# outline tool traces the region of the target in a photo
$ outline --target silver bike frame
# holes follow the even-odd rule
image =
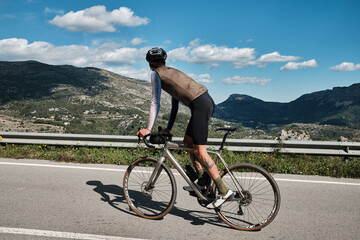
[[[202,194],[196,186],[190,179],[187,175],[184,169],[172,154],[169,150],[193,150],[193,148],[188,147],[184,145],[168,141],[166,142],[159,159],[150,178],[146,188],[150,188],[154,186],[161,172],[161,165],[167,158],[174,166],[180,174],[194,191],[197,196],[200,200],[209,201],[209,199]],[[218,152],[208,150],[208,153],[215,154],[220,161],[222,162],[229,174],[233,181],[237,182],[236,178],[233,175],[228,169],[228,166],[224,160]],[[243,197],[240,188],[238,190],[240,197]],[[235,186],[239,186],[242,188],[240,184],[235,184]]]

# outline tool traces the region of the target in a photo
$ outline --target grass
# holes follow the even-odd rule
[[[303,175],[315,175],[335,177],[356,178],[360,178],[360,158],[350,158],[346,160],[342,157],[317,156],[303,155],[293,155],[274,153],[261,153],[257,152],[239,153],[225,150],[222,155],[226,162],[230,165],[241,162],[246,162],[255,164],[260,166],[272,173],[298,174]],[[25,158],[32,159],[39,159],[66,162],[106,164],[127,165],[136,159],[144,156],[159,157],[159,151],[154,151],[149,149],[139,148],[128,149],[122,148],[105,148],[83,147],[60,147],[41,145],[22,145],[6,144],[0,147],[0,157],[21,159]],[[188,155],[185,151],[173,151],[174,156],[178,159],[183,166],[190,163]],[[222,167],[220,164],[219,168],[221,171]]]

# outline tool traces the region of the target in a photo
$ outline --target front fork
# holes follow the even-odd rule
[[[148,192],[152,189],[154,188],[155,184],[158,179],[160,175],[162,170],[161,166],[164,161],[165,161],[165,157],[161,156],[158,160],[156,164],[153,172],[144,188],[144,190]]]

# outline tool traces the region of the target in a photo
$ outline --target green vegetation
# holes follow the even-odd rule
[[[337,177],[356,178],[360,178],[360,158],[350,158],[346,160],[341,157],[315,156],[303,155],[289,155],[273,153],[272,154],[256,153],[238,153],[225,150],[223,153],[223,157],[229,165],[241,162],[249,162],[260,166],[272,173],[298,174],[305,175],[315,175]],[[0,157],[11,158],[19,158],[42,159],[54,161],[85,163],[107,164],[126,165],[139,157],[148,156],[159,157],[159,152],[148,149],[140,148],[129,149],[119,148],[101,148],[79,147],[60,147],[41,145],[15,145],[5,144],[0,149]],[[183,166],[190,163],[188,155],[185,151],[173,151],[175,157],[180,161]],[[218,169],[222,169],[221,165]]]

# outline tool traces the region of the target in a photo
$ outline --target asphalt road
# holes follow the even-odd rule
[[[181,189],[185,182],[177,175],[178,194],[175,206],[170,213],[161,220],[149,220],[138,217],[131,212],[123,196],[122,180],[126,166],[60,163],[38,160],[24,160],[0,159],[0,239],[133,239],[293,239],[360,239],[360,179],[338,179],[314,176],[280,175],[273,175],[277,181],[281,191],[282,202],[280,211],[277,217],[268,227],[256,232],[246,232],[232,229],[220,221],[214,211],[208,210],[198,205],[196,200]]]

